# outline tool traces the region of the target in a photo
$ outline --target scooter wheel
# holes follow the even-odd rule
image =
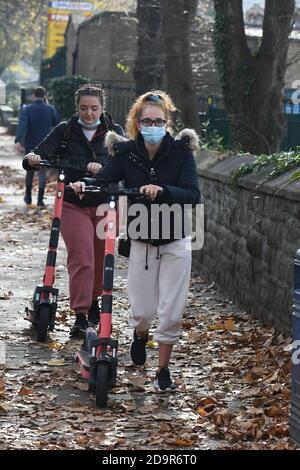
[[[51,310],[49,305],[45,304],[40,306],[37,329],[37,341],[40,342],[45,342],[46,340],[48,327],[51,314]]]
[[[105,408],[107,405],[108,395],[108,391],[109,369],[109,364],[105,363],[98,363],[97,367],[96,384],[96,406],[100,408]]]

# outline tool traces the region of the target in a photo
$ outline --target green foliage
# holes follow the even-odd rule
[[[300,147],[297,147],[295,151],[281,152],[268,155],[263,154],[259,156],[254,158],[252,162],[243,164],[237,169],[232,172],[232,177],[235,182],[239,177],[244,176],[251,173],[256,173],[262,168],[270,164],[272,169],[269,174],[266,178],[266,180],[270,180],[279,176],[288,170],[300,164]],[[298,179],[299,177],[300,169],[291,176],[292,179]]]
[[[75,110],[75,100],[74,95],[79,86],[85,83],[90,83],[93,81],[86,77],[80,76],[73,76],[69,77],[61,77],[49,80],[46,85],[49,92],[50,98],[54,105],[60,113],[62,119],[67,120],[74,114]]]
[[[219,134],[218,134],[217,130],[211,130],[209,129],[210,123],[209,119],[201,124],[201,125],[202,147],[207,149],[214,150],[218,152],[223,153],[228,150],[224,144],[223,140],[225,139]]]
[[[183,122],[179,113],[175,113],[175,116],[172,123],[172,130],[174,135],[176,135],[180,132],[185,128],[185,126]]]

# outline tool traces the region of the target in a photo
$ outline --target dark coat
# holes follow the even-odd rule
[[[20,118],[16,132],[15,143],[22,143],[27,153],[31,151],[49,133],[53,127],[57,125],[59,121],[59,116],[55,108],[45,103],[43,99],[37,99],[31,104],[24,107],[21,113]]]
[[[131,140],[127,142],[110,142],[113,155],[110,162],[97,176],[98,184],[123,181],[126,188],[139,187],[150,184],[161,186],[163,190],[153,202],[160,205],[165,204],[169,207],[176,203],[181,213],[173,216],[170,220],[170,236],[166,238],[162,236],[162,228],[160,222],[155,240],[151,229],[157,221],[151,212],[151,202],[145,198],[139,199],[131,198],[131,204],[137,202],[147,207],[148,213],[148,232],[146,237],[140,236],[140,240],[151,243],[156,246],[167,243],[175,239],[174,234],[178,233],[177,218],[183,217],[183,205],[195,206],[199,202],[200,196],[198,185],[198,177],[193,153],[189,148],[189,138],[184,137],[180,140],[175,140],[168,133],[164,138],[155,157],[151,161],[147,154],[141,134],[136,141]],[[188,235],[181,223],[181,237]],[[128,217],[129,224],[134,218]],[[113,140],[111,134],[108,139]]]
[[[50,154],[56,154],[67,160],[69,164],[79,165],[85,167],[91,162],[101,163],[104,167],[108,162],[108,155],[106,147],[104,145],[104,139],[109,129],[113,130],[120,135],[124,134],[122,127],[114,123],[109,115],[105,113],[105,122],[103,119],[91,141],[88,140],[84,134],[82,128],[78,123],[78,116],[73,116],[69,122],[63,122],[53,129],[47,137],[33,149],[33,152],[39,155],[44,159],[48,159]],[[82,207],[92,206],[96,206],[101,203],[107,201],[106,197],[93,194],[89,195],[81,200],[78,197],[73,191],[65,192],[64,200]],[[80,180],[85,176],[85,173],[80,171],[68,170],[66,174],[66,184]],[[28,164],[26,157],[23,161],[24,170],[32,169]],[[62,142],[65,142],[66,147],[62,150]]]

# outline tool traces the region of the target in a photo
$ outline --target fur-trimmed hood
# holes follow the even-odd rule
[[[175,141],[179,141],[185,145],[189,149],[193,152],[195,157],[200,148],[200,140],[198,135],[195,130],[191,129],[185,128],[175,137]],[[104,143],[108,150],[109,155],[114,156],[116,152],[117,145],[121,143],[130,142],[130,140],[112,131],[108,131],[106,135]]]
[[[109,156],[114,156],[116,152],[114,151],[116,150],[115,146],[120,143],[130,142],[129,141],[129,139],[125,137],[120,135],[113,131],[108,131],[105,137],[104,144],[106,148],[107,146]]]
[[[184,141],[188,149],[192,151],[194,156],[196,156],[200,148],[200,140],[198,135],[194,129],[193,129],[186,128],[181,131],[178,134],[175,138],[175,141]]]

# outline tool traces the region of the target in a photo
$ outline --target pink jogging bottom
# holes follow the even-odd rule
[[[64,201],[63,207],[61,227],[61,231],[67,250],[67,265],[69,276],[70,300],[70,307],[76,312],[88,312],[92,301],[102,294],[103,261],[104,255],[105,240],[99,239],[96,235],[96,227],[98,223],[103,217],[96,216],[97,207],[80,207]]]

